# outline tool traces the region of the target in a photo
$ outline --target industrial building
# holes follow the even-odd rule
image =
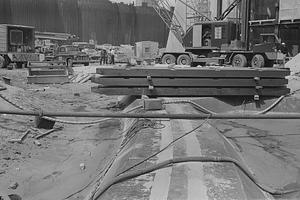
[[[250,27],[251,25],[250,34],[251,34],[250,38],[257,43],[258,35],[262,33],[267,33],[274,32],[278,34],[282,41],[287,44],[289,51],[292,55],[296,55],[299,51],[300,39],[300,11],[300,2],[296,0],[291,0],[287,1],[283,0],[257,0],[251,1],[250,20]]]
[[[155,5],[154,4],[153,0],[136,0],[135,5],[138,6],[147,6],[151,7]]]

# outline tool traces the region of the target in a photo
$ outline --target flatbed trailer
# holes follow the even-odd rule
[[[261,34],[261,43],[254,45],[250,48],[243,48],[239,41],[231,41],[230,39],[227,41],[219,39],[213,38],[211,40],[211,45],[206,46],[202,46],[202,43],[200,42],[197,47],[185,47],[185,51],[181,52],[175,51],[167,51],[162,54],[161,59],[161,63],[164,64],[190,65],[195,66],[200,65],[204,66],[212,63],[221,65],[225,64],[227,65],[231,65],[234,67],[253,67],[255,68],[272,67],[277,63],[281,64],[284,63],[285,55],[282,51],[283,48],[279,38],[274,34]],[[219,26],[214,28],[224,27],[228,27],[233,23],[227,22],[222,22]],[[213,22],[212,25],[213,26],[215,22]],[[202,24],[198,25],[202,27]],[[231,44],[229,45],[229,41]],[[195,46],[198,44],[194,44]]]

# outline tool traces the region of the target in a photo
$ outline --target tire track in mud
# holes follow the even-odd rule
[[[285,162],[291,162],[291,158],[293,158],[293,162],[298,162],[295,157],[295,154],[289,152],[282,149],[281,141],[275,138],[276,136],[272,135],[269,131],[263,130],[243,124],[233,121],[220,121],[221,124],[229,126],[233,128],[229,128],[222,130],[218,129],[219,133],[220,132],[233,141],[238,147],[242,152],[243,150],[242,143],[246,143],[238,140],[239,136],[233,137],[235,136],[231,137],[229,135],[225,135],[227,134],[234,129],[242,129],[246,130],[245,134],[252,138],[256,140],[259,144],[253,144],[245,142],[247,143],[245,144],[252,145],[253,145],[261,148],[267,152],[271,154],[280,160],[284,161]],[[242,135],[241,138],[243,137]],[[299,166],[294,166],[297,167]]]

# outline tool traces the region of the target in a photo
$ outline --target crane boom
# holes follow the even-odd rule
[[[185,34],[185,30],[182,26],[178,17],[175,13],[172,12],[172,7],[169,1],[167,0],[155,0],[153,1],[154,5],[153,7],[157,13],[166,25],[174,34],[180,43],[183,43],[183,38]],[[193,10],[197,16],[197,17],[201,17],[202,20],[206,21],[210,21],[210,18],[209,18],[187,3],[183,0],[177,0],[191,10]]]
[[[224,20],[231,12],[241,1],[242,0],[235,0],[234,2],[230,4],[228,8],[218,17],[215,19],[218,21]]]
[[[169,29],[170,30],[174,33],[175,37],[182,43],[182,38],[185,33],[185,32],[179,21],[179,20],[176,15],[172,13],[172,7],[168,0],[156,0],[152,2],[154,2],[154,6],[153,7],[157,13]]]
[[[194,11],[196,15],[203,17],[201,18],[205,20],[202,21],[210,21],[212,20],[205,15],[200,12],[196,9],[194,8],[190,5],[182,0],[177,0],[186,6],[190,9]]]

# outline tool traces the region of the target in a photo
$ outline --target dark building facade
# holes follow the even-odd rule
[[[300,4],[300,0],[252,0],[251,2],[250,21],[254,22],[252,27],[250,29],[250,36],[251,40],[255,43],[259,42],[259,35],[262,33],[277,33],[283,42],[287,44],[290,54],[294,55],[300,52]]]
[[[138,41],[149,40],[159,42],[160,46],[165,46],[168,35],[168,29],[152,7],[138,7],[121,3],[113,3],[108,0],[0,0],[0,23],[17,24],[35,26],[37,31],[60,32],[74,34],[80,37],[80,40],[85,41],[92,39],[97,40],[98,44],[109,43],[114,45],[125,44],[133,44]]]

